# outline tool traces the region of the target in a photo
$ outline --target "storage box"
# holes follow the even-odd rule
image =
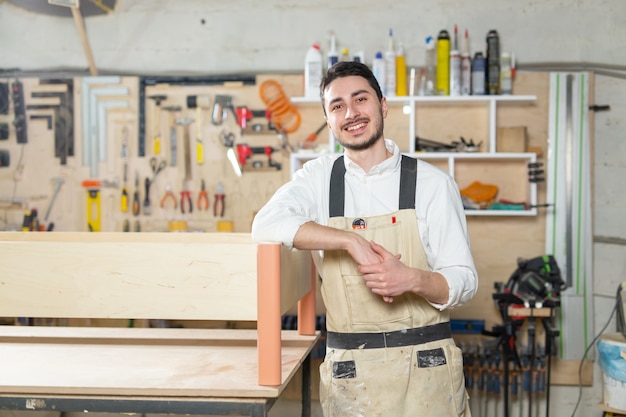
[[[527,130],[526,126],[516,126],[512,127],[498,127],[496,134],[496,152],[505,152],[520,153],[527,152],[528,147]]]
[[[597,347],[599,354],[599,364],[603,374],[603,405],[612,409],[626,412],[626,338],[620,333],[611,333],[601,336],[597,343]]]

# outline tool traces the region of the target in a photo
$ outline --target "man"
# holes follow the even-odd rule
[[[322,281],[321,290],[327,313],[327,353],[321,368],[320,400],[325,417],[414,416],[470,416],[462,369],[462,354],[451,339],[448,309],[463,304],[473,297],[477,288],[477,275],[470,250],[464,213],[457,185],[449,175],[425,162],[401,155],[397,145],[384,137],[383,128],[388,109],[379,85],[367,66],[353,62],[341,62],[329,69],[320,86],[324,114],[330,131],[345,150],[343,155],[327,155],[308,162],[294,176],[293,180],[281,187],[256,216],[252,228],[252,237],[258,241],[274,241],[302,250],[319,250],[323,258],[317,265]]]

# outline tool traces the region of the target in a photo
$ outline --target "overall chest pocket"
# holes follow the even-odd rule
[[[396,297],[393,303],[384,302],[381,296],[373,293],[366,285],[357,268],[357,264],[347,252],[343,252],[340,258],[340,268],[344,290],[352,323],[357,325],[381,324],[402,321],[410,319],[410,305],[405,296]],[[388,223],[359,231],[367,240],[376,242],[393,254],[404,253],[405,249],[399,236],[402,232],[400,223]]]

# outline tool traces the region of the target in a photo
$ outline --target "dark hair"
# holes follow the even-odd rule
[[[362,63],[353,61],[344,61],[334,64],[327,72],[320,84],[320,96],[323,108],[324,106],[324,91],[334,80],[349,76],[359,76],[365,78],[376,93],[379,100],[382,100],[383,95],[379,84],[369,67]]]

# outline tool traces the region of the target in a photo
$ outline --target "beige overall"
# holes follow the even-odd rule
[[[327,417],[372,417],[376,416],[397,417],[438,417],[455,416],[470,417],[467,394],[464,386],[462,354],[448,334],[443,339],[435,337],[422,344],[407,344],[401,339],[415,328],[445,328],[449,332],[449,315],[434,308],[421,297],[411,294],[394,297],[393,303],[386,303],[365,286],[356,264],[346,251],[326,251],[321,269],[322,283],[321,290],[327,312],[326,322],[329,333],[329,340],[325,360],[320,369],[321,380],[320,396],[323,413]],[[401,254],[401,261],[410,267],[429,269],[419,235],[413,198],[410,208],[403,208],[402,197],[399,211],[388,215],[364,218],[365,228],[354,230],[369,240],[373,240],[395,254]],[[343,202],[341,208],[341,216],[333,217],[332,203],[329,225],[335,228],[353,230],[353,218],[343,218]],[[331,347],[331,333],[335,333],[356,345],[345,348]],[[416,167],[407,161],[412,170],[407,176],[413,176],[413,188],[415,183]],[[378,347],[369,337],[381,337],[383,346]],[[399,331],[387,340],[380,333]],[[354,338],[354,333],[365,333],[363,341]],[[341,158],[339,174],[346,171]],[[331,201],[336,197],[331,188]],[[403,177],[407,165],[403,162]]]

